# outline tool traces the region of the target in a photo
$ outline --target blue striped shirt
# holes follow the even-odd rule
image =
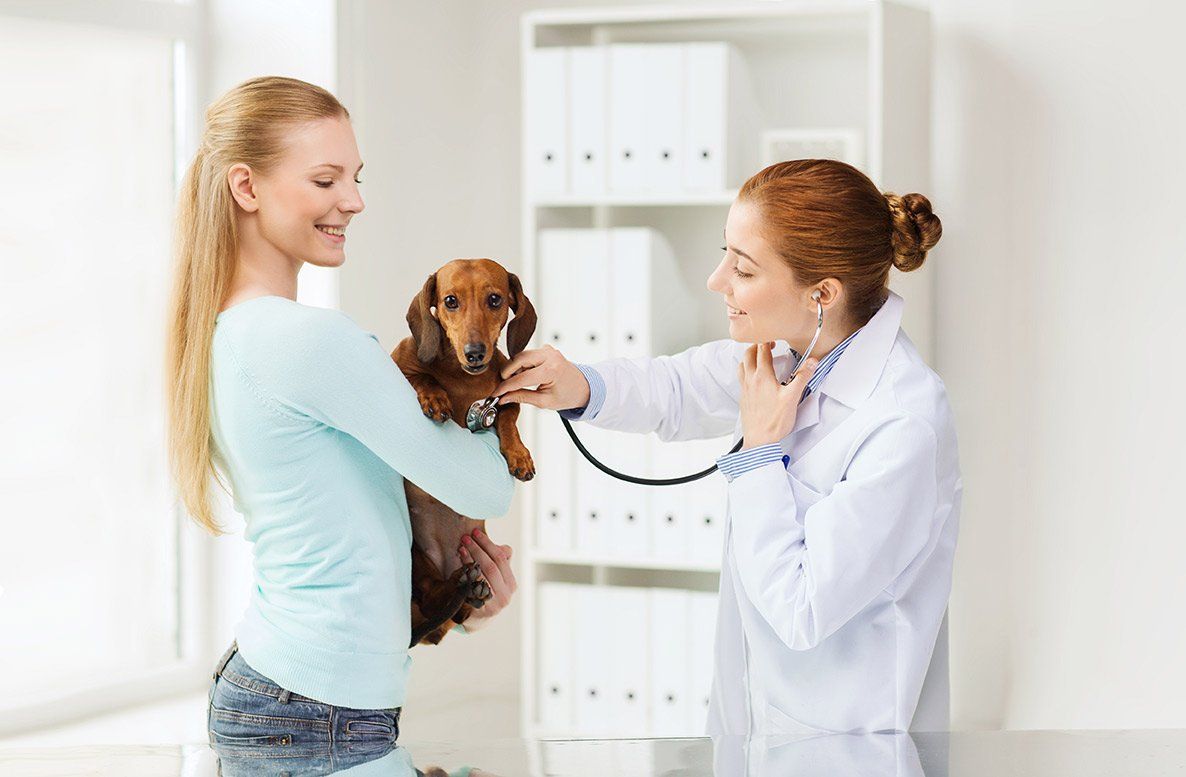
[[[770,443],[723,455],[717,459],[717,466],[729,481],[750,470],[781,459],[784,465],[789,464],[789,456],[782,454],[781,443]],[[571,420],[595,417],[603,404],[606,393],[605,383],[599,372],[590,365],[576,363],[577,368],[585,375],[590,387],[590,399],[584,407],[559,411],[560,415]],[[856,330],[821,359],[807,385],[800,402],[820,385],[845,349],[863,327]],[[801,356],[796,350],[790,349],[797,363]]]

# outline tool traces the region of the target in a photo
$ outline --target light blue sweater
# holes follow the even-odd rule
[[[405,477],[460,513],[481,520],[506,514],[514,486],[495,433],[474,434],[452,422],[437,423],[423,415],[412,387],[377,340],[341,312],[306,306],[280,296],[264,296],[239,303],[218,315],[212,350],[212,423],[217,459],[228,478],[236,507],[246,518],[245,538],[254,545],[254,583],[247,611],[234,630],[241,654],[251,666],[286,689],[334,705],[365,709],[402,706],[409,668],[411,527],[403,485]]]

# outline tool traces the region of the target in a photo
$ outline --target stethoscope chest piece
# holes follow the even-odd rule
[[[475,401],[470,407],[466,416],[466,426],[472,432],[488,431],[493,426],[497,417],[497,397],[491,397]]]

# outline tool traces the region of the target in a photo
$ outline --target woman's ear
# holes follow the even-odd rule
[[[417,354],[421,363],[428,364],[435,360],[439,354],[441,341],[441,328],[439,322],[432,314],[431,309],[436,304],[436,273],[429,275],[422,289],[412,300],[405,316],[414,341],[417,347]]]
[[[507,335],[508,357],[512,358],[524,349],[533,335],[537,325],[537,314],[531,302],[523,292],[521,282],[517,275],[508,272],[509,280],[509,286],[511,293],[510,308],[516,314],[507,327]]]

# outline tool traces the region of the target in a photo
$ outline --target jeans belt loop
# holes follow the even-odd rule
[[[279,703],[284,704],[289,703],[292,693],[286,689],[282,689],[280,694],[278,698]]]
[[[233,656],[237,649],[237,643],[232,641],[232,644],[223,655],[220,659],[213,673],[213,679],[217,680],[220,675]]]

